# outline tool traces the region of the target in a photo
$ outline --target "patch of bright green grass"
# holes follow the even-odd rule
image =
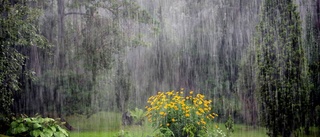
[[[70,132],[70,137],[114,137],[114,134],[115,136],[117,132],[113,131],[107,132],[93,132],[88,131],[84,132]]]
[[[149,124],[145,124],[147,125],[141,126],[137,125],[121,127],[122,128],[116,131],[74,131],[70,132],[70,137],[118,137],[121,133],[119,132],[126,132],[131,135],[129,136],[136,137],[142,137],[151,136],[155,135],[154,130]]]
[[[84,115],[75,115],[66,117],[66,119],[70,125],[72,125],[76,132],[77,131],[88,131],[92,132],[93,131],[97,132],[112,131],[116,131],[120,130],[121,124],[121,115],[120,113],[110,112],[100,112],[93,115],[88,118]]]
[[[231,133],[231,137],[267,137],[266,130],[266,129],[261,127],[257,127],[249,126],[241,124],[234,124],[234,131],[235,132]],[[225,134],[227,134],[227,129],[225,128],[225,124],[223,123],[213,123],[214,128],[216,125],[223,131],[224,131]]]

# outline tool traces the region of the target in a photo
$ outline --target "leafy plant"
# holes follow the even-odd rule
[[[212,120],[218,115],[211,111],[211,100],[205,100],[204,98],[205,96],[201,94],[194,95],[192,90],[189,93],[189,95],[183,97],[183,89],[177,92],[173,91],[163,92],[158,92],[158,95],[152,96],[148,99],[149,106],[146,106],[147,112],[146,116],[147,116],[149,122],[151,122],[153,127],[155,127],[160,130],[160,132],[169,136],[189,137],[196,136],[205,136],[207,133],[207,122]],[[169,130],[162,130],[164,129],[169,129],[172,133],[172,135],[168,135],[167,132]]]
[[[128,131],[126,131],[122,130],[118,132],[115,136],[116,137],[132,137]]]
[[[144,110],[137,108],[134,109],[136,110],[130,111],[131,116],[133,117],[134,123],[134,124],[141,125],[142,125],[143,121],[144,122],[146,112],[145,114]]]
[[[228,137],[232,135],[230,134],[234,132],[234,127],[233,129],[234,125],[234,122],[230,114],[227,121],[225,124],[225,126],[227,130],[227,135]]]
[[[208,135],[210,137],[227,137],[227,136],[216,124],[214,128],[209,130]]]
[[[27,6],[26,1],[13,1],[5,0],[1,1],[0,8],[0,49],[0,95],[1,93],[0,100],[0,133],[5,132],[8,128],[6,126],[10,124],[9,119],[13,113],[11,109],[14,101],[13,97],[18,94],[21,89],[22,83],[21,77],[29,79],[32,79],[32,71],[27,69],[22,66],[27,66],[25,63],[28,58],[24,54],[19,51],[19,49],[27,48],[31,46],[35,46],[39,48],[47,48],[47,42],[46,38],[42,36],[39,32],[37,22],[41,14],[40,10],[36,8],[32,8],[31,6]]]
[[[159,127],[160,133],[156,134],[156,137],[165,137],[174,136],[174,133],[171,131],[173,130],[171,130],[167,127],[161,127],[160,129]]]
[[[50,118],[42,118],[42,117],[38,115],[34,117],[28,117],[24,115],[22,117],[15,119],[12,123],[11,121],[9,132],[8,130],[8,135],[18,136],[27,137],[67,137],[69,136],[67,131],[60,126],[60,125],[65,124],[58,119],[57,120]]]

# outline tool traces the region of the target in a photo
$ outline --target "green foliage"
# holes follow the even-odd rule
[[[9,132],[8,130],[8,135],[20,136],[31,137],[67,137],[69,136],[67,131],[60,126],[60,125],[64,124],[58,120],[55,120],[51,118],[43,118],[39,116],[31,117],[23,116],[20,118],[18,118],[11,122]]]
[[[175,136],[173,131],[167,127],[162,127],[160,128],[159,129],[160,133],[156,134],[156,137],[172,137],[173,136],[174,137]]]
[[[121,56],[124,51],[125,47],[134,47],[148,44],[142,41],[143,37],[141,33],[128,31],[122,28],[133,28],[124,22],[128,21],[134,24],[149,24],[153,23],[153,20],[147,11],[140,8],[136,1],[128,0],[105,0],[97,1],[85,0],[80,2],[75,2],[69,5],[72,8],[84,7],[86,11],[83,22],[85,22],[79,36],[82,41],[76,49],[76,55],[80,65],[81,63],[86,72],[87,82],[90,83],[87,93],[90,95],[89,100],[83,99],[84,103],[89,105],[89,112],[95,113],[105,108],[97,108],[105,99],[100,99],[98,88],[98,77],[99,75],[108,73],[113,66],[116,71],[120,68],[115,67],[116,62],[115,57]],[[116,96],[116,104],[120,112],[121,111],[126,111],[129,97],[130,85],[130,81],[127,81],[129,76],[123,75],[124,71],[120,70],[122,72],[116,73],[122,76],[115,81],[115,89],[120,92],[115,92]],[[108,17],[105,16],[99,13],[102,8],[107,11]],[[82,106],[78,105],[78,106],[72,105],[75,107],[81,108]],[[86,94],[82,94],[84,99],[87,95]]]
[[[265,0],[261,19],[257,29],[258,37],[256,41],[257,57],[257,83],[258,87],[257,89],[261,105],[261,116],[263,124],[267,127],[269,136],[276,136],[280,135],[285,136],[290,136],[295,129],[306,126],[308,114],[309,88],[309,81],[306,60],[303,46],[301,40],[301,26],[299,14],[296,10],[297,9],[293,2],[294,1],[285,1],[278,3],[271,0]]]
[[[234,130],[234,122],[230,114],[227,121],[225,124],[225,126],[227,130],[227,136],[230,137],[231,135],[232,132],[233,134]]]
[[[315,22],[316,19],[313,18],[309,10],[309,12],[306,17],[305,24],[306,31],[305,33],[304,44],[306,45],[306,49],[308,60],[308,64],[310,76],[311,81],[312,85],[310,92],[310,116],[309,121],[310,125],[317,125],[320,129],[320,120],[311,120],[318,116],[319,118],[319,112],[317,115],[317,106],[320,105],[320,53],[319,55],[320,47],[320,32],[319,27]]]
[[[127,131],[122,130],[118,132],[114,137],[132,137],[132,135]]]
[[[0,123],[5,123],[10,122],[8,118],[11,114],[10,108],[13,103],[13,93],[18,92],[21,86],[19,79],[22,76],[26,77],[30,77],[28,70],[24,70],[21,68],[25,65],[25,61],[27,58],[17,49],[27,46],[31,46],[44,47],[47,41],[43,36],[39,34],[37,23],[41,12],[40,10],[30,7],[23,2],[15,2],[7,0],[2,0],[0,7],[0,58],[0,98],[0,116]],[[7,124],[1,124],[0,129],[2,130],[6,128],[2,126]]]
[[[142,125],[143,121],[144,123],[146,113],[145,113],[143,109],[135,108],[134,110],[130,111],[129,111],[131,116],[133,117],[134,123],[134,124],[138,125]]]
[[[208,133],[208,137],[228,137],[231,135],[226,135],[222,129],[220,129],[216,124],[216,126],[210,129]]]
[[[184,135],[189,135],[190,137],[194,137],[197,129],[193,124],[187,124],[184,128],[183,126],[183,131]]]

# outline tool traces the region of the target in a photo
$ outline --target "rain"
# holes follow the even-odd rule
[[[273,137],[282,136],[313,137],[320,136],[320,0],[314,0],[132,0],[0,0],[0,44],[1,48],[0,55],[0,136],[29,136],[36,137],[46,133],[50,136],[57,136],[138,137],[183,137],[202,136],[209,137],[222,136]],[[51,118],[59,123],[50,133],[45,130],[46,126],[39,127],[26,124],[26,118],[36,119]],[[190,113],[187,113],[185,105],[190,105]],[[19,125],[19,117],[24,120]],[[181,102],[174,102],[176,97]],[[193,109],[203,105],[203,108]],[[189,129],[190,125],[196,127]]]

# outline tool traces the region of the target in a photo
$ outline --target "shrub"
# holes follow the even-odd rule
[[[232,135],[230,134],[234,132],[234,122],[230,114],[227,121],[225,124],[225,126],[227,130],[227,135],[228,137]]]
[[[135,108],[135,110],[130,111],[130,115],[133,117],[134,123],[134,124],[138,125],[142,125],[143,121],[144,123],[145,118],[145,114],[144,110],[137,108]]]
[[[60,125],[64,124],[58,120],[59,119],[55,120],[51,118],[42,118],[42,117],[38,115],[34,117],[32,117],[22,116],[22,117],[15,119],[11,122],[9,132],[8,130],[8,135],[18,136],[27,137],[53,137],[67,137],[69,136],[66,130],[61,127]]]
[[[211,100],[205,100],[204,98],[205,96],[201,94],[194,95],[192,90],[188,93],[190,94],[185,97],[182,89],[177,92],[173,91],[163,92],[158,92],[158,95],[152,96],[148,99],[148,104],[150,104],[146,106],[147,111],[147,115],[148,121],[152,123],[152,126],[160,130],[161,133],[169,136],[190,137],[199,136],[203,136],[207,135],[207,122],[212,120],[218,115],[211,111]],[[167,135],[172,133],[174,135]]]

